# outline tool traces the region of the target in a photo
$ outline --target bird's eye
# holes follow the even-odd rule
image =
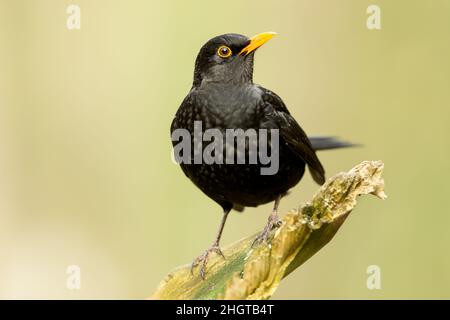
[[[227,58],[231,56],[232,52],[232,51],[229,47],[225,46],[220,46],[217,51],[217,55],[222,58]]]

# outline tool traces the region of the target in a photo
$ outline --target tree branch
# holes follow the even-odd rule
[[[381,199],[385,199],[384,188],[384,181],[381,176],[384,165],[381,161],[365,161],[345,173],[340,173],[330,179],[319,189],[310,202],[303,205],[297,210],[293,210],[287,213],[280,228],[275,231],[269,245],[264,244],[251,248],[251,244],[256,235],[249,236],[229,246],[223,250],[226,260],[216,255],[212,256],[208,264],[206,279],[202,281],[196,269],[192,276],[189,265],[179,267],[167,275],[151,298],[156,299],[268,299],[276,290],[281,280],[301,265],[331,240],[356,204],[356,198],[360,195],[372,194]]]

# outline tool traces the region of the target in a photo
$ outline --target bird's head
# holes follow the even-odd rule
[[[242,83],[251,83],[253,75],[253,62],[255,50],[272,38],[276,34],[273,32],[265,32],[257,35],[251,38],[238,34],[225,34],[213,38],[203,45],[196,59],[194,75],[194,87],[198,87],[204,82]]]

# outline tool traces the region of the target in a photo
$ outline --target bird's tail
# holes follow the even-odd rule
[[[340,140],[334,137],[324,136],[310,136],[312,137],[308,137],[315,151],[324,150],[326,150],[340,148],[345,148],[359,146],[356,144]]]

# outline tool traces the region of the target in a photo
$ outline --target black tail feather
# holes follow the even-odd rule
[[[323,136],[310,136],[312,137],[308,137],[315,151],[323,150],[327,150],[341,148],[355,147],[360,145],[340,140],[335,137]]]

